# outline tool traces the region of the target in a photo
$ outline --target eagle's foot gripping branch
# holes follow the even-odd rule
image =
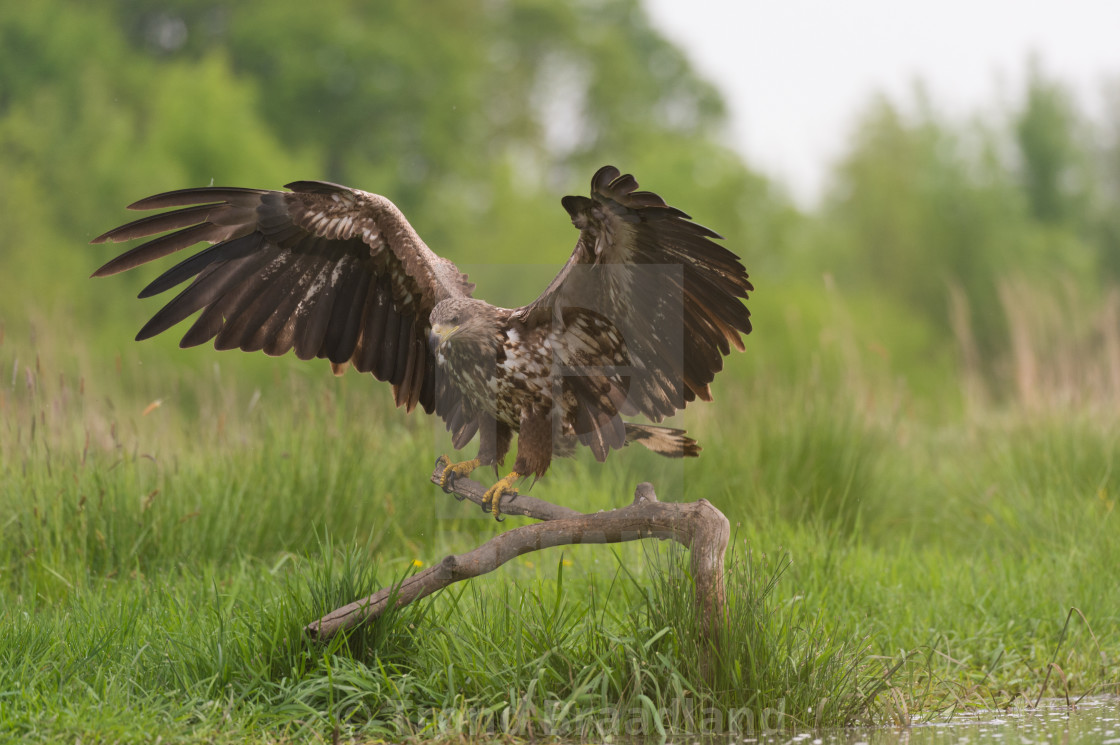
[[[483,510],[489,509],[496,520],[501,521],[500,503],[502,496],[506,494],[513,495],[517,495],[517,491],[511,484],[524,475],[512,470],[509,474],[498,481],[486,491],[483,497]]]
[[[456,463],[451,462],[450,458],[445,455],[440,455],[436,462],[437,468],[443,463],[445,466],[440,481],[440,485],[445,493],[452,493],[452,487],[456,478],[463,476],[469,476],[480,464],[480,460],[477,458],[467,461]],[[463,500],[457,494],[456,499]]]

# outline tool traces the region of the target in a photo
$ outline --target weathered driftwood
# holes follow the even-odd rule
[[[380,616],[391,602],[401,607],[456,582],[488,573],[510,560],[530,552],[561,545],[617,543],[647,538],[672,539],[688,548],[701,626],[699,634],[714,640],[725,605],[723,563],[730,532],[728,519],[704,498],[692,503],[659,502],[650,482],[638,484],[631,505],[611,511],[587,514],[525,495],[505,496],[500,506],[503,513],[530,517],[544,522],[510,529],[467,553],[447,556],[440,562],[370,596],[337,609],[304,627],[310,637],[324,640],[340,630]],[[486,487],[470,479],[457,478],[450,491],[481,506]],[[438,462],[431,480],[438,485],[443,468]]]

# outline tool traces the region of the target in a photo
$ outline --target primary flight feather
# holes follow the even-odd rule
[[[445,466],[443,485],[481,465],[501,465],[516,431],[519,435],[514,470],[488,490],[485,500],[497,517],[502,494],[513,494],[516,478],[545,474],[554,455],[567,456],[583,444],[602,462],[610,451],[635,441],[666,456],[696,456],[700,447],[681,430],[625,421],[621,417],[641,415],[657,423],[696,399],[711,400],[709,385],[732,347],[744,349],[741,336],[751,331],[750,313],[742,302],[753,288],[737,256],[712,240],[721,238],[611,166],[604,166],[592,177],[590,197],[567,196],[561,201],[581,235],[567,264],[536,301],[517,309],[500,308],[471,297],[474,286],[452,263],[429,250],[397,207],[383,196],[324,182],[304,181],[287,184],[288,192],[234,188],[185,189],[153,196],[130,205],[135,210],[182,208],[137,220],[99,236],[92,243],[117,242],[163,234],[118,256],[93,273],[97,278],[125,271],[202,242],[213,244],[166,271],[139,293],[144,298],[190,282],[140,330],[137,340],[151,337],[198,313],[179,345],[186,348],[214,340],[214,347],[328,359],[337,370],[348,364],[392,384],[396,405],[434,412],[445,421],[457,450],[479,434],[477,458]]]

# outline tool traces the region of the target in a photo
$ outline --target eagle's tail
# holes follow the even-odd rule
[[[627,444],[637,442],[654,452],[667,457],[697,457],[701,449],[698,443],[685,435],[685,430],[649,425],[637,424],[625,422]]]

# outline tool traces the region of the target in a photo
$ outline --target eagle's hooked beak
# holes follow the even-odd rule
[[[441,323],[434,323],[428,337],[429,346],[432,352],[436,353],[443,343],[459,329],[458,325],[452,326]]]

